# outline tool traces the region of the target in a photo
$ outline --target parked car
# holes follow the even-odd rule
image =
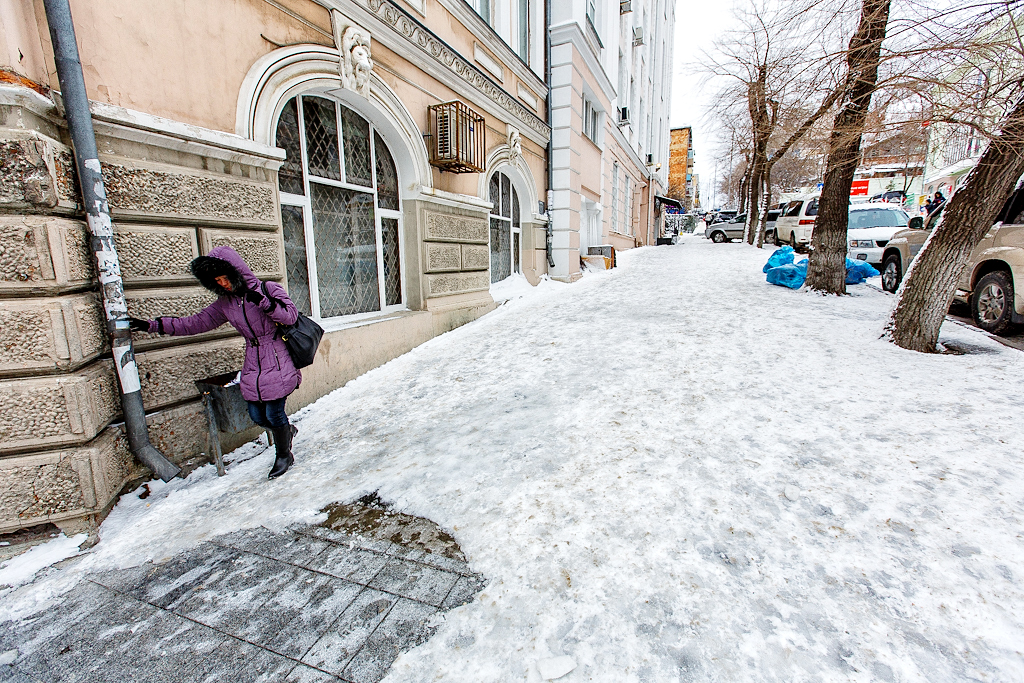
[[[720,243],[727,242],[733,239],[739,239],[743,236],[746,214],[740,214],[727,221],[709,224],[705,231],[705,236],[716,243]]]
[[[970,255],[967,267],[954,295],[955,300],[969,304],[976,326],[993,334],[1002,334],[1014,323],[1024,323],[1024,186],[1013,193],[998,216],[996,222]],[[918,254],[935,225],[943,206],[925,219],[916,216],[910,220],[910,229],[896,233],[885,248],[882,275],[883,289],[892,293],[897,290],[914,257]]]
[[[848,257],[857,260],[864,260],[878,267],[883,263],[884,249],[895,233],[907,229],[911,217],[897,205],[885,203],[869,203],[850,206],[848,228]]]
[[[718,223],[708,226],[705,231],[705,236],[717,243],[721,243],[735,239],[742,239],[745,229],[746,213],[742,213],[723,223]],[[768,211],[764,242],[774,243],[774,233],[776,221],[780,212],[774,209]]]
[[[732,221],[737,215],[739,211],[733,210],[721,210],[716,213],[714,220],[715,223]]]
[[[798,250],[810,244],[813,229],[818,210],[820,192],[789,201],[776,223],[775,232],[777,244],[788,244]]]

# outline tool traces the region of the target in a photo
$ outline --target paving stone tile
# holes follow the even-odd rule
[[[297,616],[315,593],[331,581],[331,577],[257,555],[242,552],[230,562],[174,608],[176,613],[255,644],[264,645],[277,636],[284,627]]]
[[[311,667],[298,663],[285,679],[285,683],[342,683],[342,680],[332,675]]]
[[[442,555],[438,553],[425,552],[417,561],[443,570],[457,573],[466,576],[474,574],[467,562]]]
[[[223,681],[254,683],[286,683],[288,674],[296,667],[296,662],[243,641],[228,637],[224,643],[193,671],[189,679],[189,683],[219,683]]]
[[[326,540],[335,544],[367,550],[371,550],[385,554],[393,553],[398,546],[388,541],[362,536],[351,535],[325,527],[317,525],[295,528],[296,533],[312,536],[319,539]]]
[[[370,583],[370,587],[398,594],[405,597],[439,607],[460,576],[456,574],[399,558],[392,558]]]
[[[361,585],[337,578],[326,578],[321,586],[315,590],[309,600],[302,608],[299,614],[284,626],[274,637],[267,641],[267,647],[275,652],[297,659],[301,658],[338,619],[363,589]]]
[[[445,599],[441,606],[441,611],[447,611],[468,603],[472,601],[475,595],[483,589],[485,584],[482,576],[478,575],[460,577]]]
[[[206,543],[184,552],[161,564],[149,563],[141,567],[125,570],[119,570],[89,577],[97,582],[112,589],[163,608],[172,609],[189,597],[194,590],[217,580],[241,556],[241,552],[230,548],[226,548],[210,543]]]
[[[318,570],[338,577],[365,584],[371,581],[389,561],[389,557],[383,554],[357,548],[350,549],[346,546],[334,546],[318,557]]]
[[[258,527],[218,537],[214,542],[220,545],[258,554],[292,564],[309,568],[315,568],[317,564],[316,559],[319,554],[330,547],[334,547],[331,543],[314,537],[293,532],[276,533],[262,527]]]
[[[61,606],[51,610],[63,631],[15,662],[19,668],[42,680],[75,683],[79,681],[117,681],[126,680],[141,683],[150,681],[187,680],[189,672],[225,640],[223,635],[153,606],[90,584],[107,594],[100,601],[89,601],[68,613]],[[87,614],[82,614],[82,606],[90,608]]]
[[[324,634],[302,658],[302,662],[323,670],[336,674],[340,674],[349,661],[359,650],[365,641],[384,618],[399,598],[373,589],[366,588],[358,595],[328,632]]]
[[[38,683],[39,679],[27,675],[11,665],[0,666],[0,683]]]
[[[436,628],[429,626],[429,619],[437,612],[436,608],[412,600],[400,599],[366,642],[342,673],[342,677],[354,683],[376,683],[384,677],[394,660],[402,653],[427,640]]]

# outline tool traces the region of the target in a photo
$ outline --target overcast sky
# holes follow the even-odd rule
[[[702,206],[710,208],[712,196],[708,194],[715,172],[715,155],[712,147],[713,133],[710,123],[703,120],[709,99],[700,86],[701,73],[694,73],[693,64],[700,61],[701,50],[710,50],[714,41],[731,23],[734,0],[684,0],[676,3],[675,46],[674,53],[674,77],[672,85],[672,107],[670,121],[672,127],[693,126],[695,158],[695,170],[700,176]]]

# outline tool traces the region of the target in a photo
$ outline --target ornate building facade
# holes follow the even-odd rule
[[[550,133],[545,105],[543,4],[522,0],[242,0],[232,3],[71,1],[130,315],[191,315],[212,300],[189,274],[190,260],[220,244],[235,247],[260,278],[281,281],[301,310],[319,320],[327,331],[318,356],[287,405],[291,412],[432,337],[492,310],[490,281],[518,271],[535,284],[547,270],[546,171]],[[0,232],[5,246],[0,251],[0,533],[51,523],[69,531],[95,527],[125,484],[147,474],[131,456],[121,427],[116,383],[41,0],[12,0],[0,18]],[[240,368],[244,341],[228,326],[188,339],[136,334],[135,344],[151,440],[176,463],[203,462],[209,450],[207,424],[194,381]],[[453,101],[470,114],[462,138],[453,137]],[[442,167],[453,154],[463,165]]]

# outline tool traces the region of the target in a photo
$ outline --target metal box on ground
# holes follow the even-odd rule
[[[240,386],[236,381],[237,371],[194,381],[202,397],[209,425],[210,444],[219,476],[226,474],[220,442],[220,431],[231,434],[241,432],[254,426],[248,412],[248,405],[240,391]]]

